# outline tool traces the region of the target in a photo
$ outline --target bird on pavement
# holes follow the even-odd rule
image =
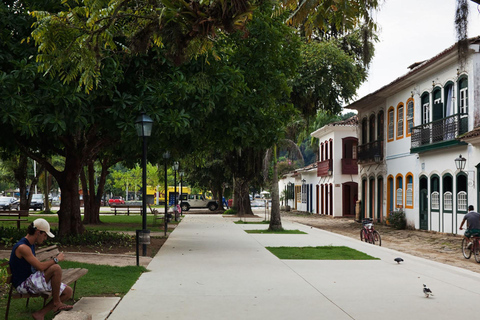
[[[428,287],[424,284],[423,285],[423,291],[426,297],[428,298],[430,295],[433,296],[433,294],[430,288]]]
[[[395,262],[396,260],[397,264],[401,264],[399,263],[404,261],[402,258],[398,257],[394,259]]]

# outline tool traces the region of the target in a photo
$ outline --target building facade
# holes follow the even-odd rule
[[[408,225],[420,229],[451,233],[459,233],[458,229],[469,204],[479,206],[479,186],[475,182],[479,177],[480,156],[479,141],[476,128],[479,124],[480,38],[469,39],[469,54],[464,64],[459,64],[457,46],[453,46],[430,59],[410,66],[411,71],[387,85],[346,107],[358,111],[359,125],[358,129],[359,139],[358,155],[359,171],[359,195],[362,217],[370,217],[380,221],[388,218],[390,212],[404,209]],[[466,159],[466,166],[463,171],[456,168],[455,160],[461,156]]]
[[[288,200],[287,204],[293,209],[306,212],[326,215],[334,217],[353,217],[355,213],[355,206],[358,196],[358,188],[357,175],[358,171],[357,158],[357,148],[358,144],[357,133],[357,116],[327,125],[310,134],[319,140],[317,162],[313,164],[286,174],[279,182],[279,190],[285,190]]]

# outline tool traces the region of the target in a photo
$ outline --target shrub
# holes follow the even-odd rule
[[[388,224],[394,228],[399,230],[401,229],[405,229],[407,224],[406,221],[405,212],[402,210],[398,210],[396,211],[390,212],[389,216],[387,220]]]
[[[93,246],[100,245],[104,246],[108,245],[123,246],[129,246],[135,243],[135,236],[131,236],[126,234],[105,231],[87,230],[83,235],[69,235],[61,239],[55,238],[47,238],[44,244],[47,245],[55,245],[53,244],[70,246],[81,245]],[[11,227],[6,228],[4,227],[0,227],[0,235],[1,233],[0,243],[7,247],[12,246],[28,233],[26,228],[18,230],[17,228]],[[58,234],[58,229],[51,228],[54,234]]]
[[[223,213],[226,215],[235,215],[237,214],[237,210],[235,208],[231,208],[227,210]]]

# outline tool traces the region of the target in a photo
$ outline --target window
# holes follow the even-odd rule
[[[388,141],[392,141],[394,138],[394,111],[393,107],[389,109],[388,114]]]
[[[377,140],[383,141],[384,139],[384,113],[382,109],[378,114],[377,117]]]
[[[402,208],[403,206],[403,177],[400,175],[398,175],[396,179],[396,207],[398,208]]]
[[[432,210],[439,210],[440,208],[440,201],[439,192],[437,191],[433,191],[431,195],[431,206]]]
[[[430,122],[430,110],[429,95],[428,93],[424,93],[422,96],[421,100],[422,106],[422,124],[425,124]]]
[[[413,210],[413,175],[409,173],[406,177],[406,182],[405,201],[406,199],[405,207],[408,208],[412,208]]]
[[[367,136],[367,130],[368,122],[366,117],[362,119],[361,134],[361,142],[362,144],[366,144],[368,143]]]
[[[452,211],[453,209],[453,196],[452,192],[448,191],[444,193],[444,210],[447,211]]]
[[[443,202],[443,208],[444,212],[452,212],[453,210],[453,179],[451,175],[450,174],[446,174],[442,177],[443,183],[442,182]]]
[[[302,203],[307,203],[307,187],[309,187],[305,184],[302,184],[301,189],[302,187]]]
[[[468,113],[468,78],[464,77],[459,81],[459,113],[464,113],[464,114]]]
[[[467,193],[464,191],[460,191],[457,195],[457,202],[458,200],[457,207],[458,211],[467,211]]]
[[[414,125],[414,104],[413,99],[411,99],[407,101],[407,106],[406,121],[407,125],[406,130],[406,136],[410,136]]]
[[[401,138],[403,137],[404,127],[403,128],[404,120],[404,106],[403,104],[399,104],[397,107],[397,138]]]
[[[375,115],[371,115],[369,121],[369,142],[372,142],[376,140],[375,137],[375,131],[376,133],[375,126]]]

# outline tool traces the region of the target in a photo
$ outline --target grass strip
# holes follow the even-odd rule
[[[298,230],[271,230],[265,229],[267,230],[245,230],[245,232],[252,234],[306,234],[308,233]]]
[[[344,246],[318,246],[316,247],[266,247],[268,250],[280,259],[295,259],[318,260],[381,260],[354,249]]]
[[[240,220],[233,223],[238,224],[268,224],[271,222],[269,221],[247,221],[249,222]]]
[[[110,297],[117,296],[122,297],[127,293],[142,273],[147,271],[147,268],[134,266],[120,267],[102,265],[98,265],[68,261],[64,261],[60,263],[63,269],[70,268],[85,268],[90,271],[77,281],[75,296],[77,301],[82,297]],[[9,313],[9,318],[19,320],[31,320],[31,314],[43,307],[43,298],[31,298],[27,309],[26,306],[26,299],[18,299],[12,300]],[[7,295],[0,297],[0,315],[4,316],[6,309]],[[51,311],[44,319],[49,320],[53,318],[53,314]],[[67,301],[68,305],[73,302]]]

